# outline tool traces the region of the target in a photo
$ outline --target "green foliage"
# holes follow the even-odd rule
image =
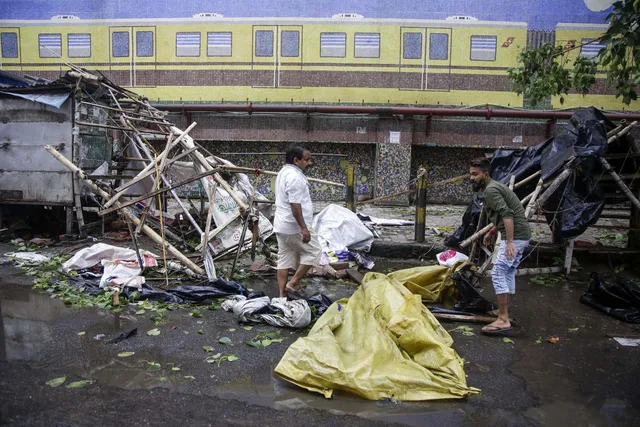
[[[613,4],[613,11],[606,19],[610,26],[602,37],[588,42],[606,45],[593,60],[579,55],[573,62],[573,69],[567,54],[575,49],[581,49],[582,45],[563,47],[546,43],[535,49],[525,49],[518,55],[518,66],[507,71],[511,81],[513,90],[526,98],[531,105],[535,107],[550,96],[560,96],[560,102],[564,104],[564,96],[572,89],[585,96],[596,82],[596,71],[604,72],[607,76],[607,85],[615,88],[617,98],[622,97],[622,101],[627,105],[638,98],[636,88],[640,83],[640,0],[618,1]]]

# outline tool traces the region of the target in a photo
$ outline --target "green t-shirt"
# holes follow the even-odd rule
[[[531,240],[531,232],[528,222],[525,217],[525,211],[520,201],[514,192],[507,186],[495,180],[491,180],[485,188],[485,208],[487,211],[489,221],[493,223],[502,234],[502,238],[506,240],[506,232],[504,224],[504,218],[513,218],[514,222],[514,240]]]

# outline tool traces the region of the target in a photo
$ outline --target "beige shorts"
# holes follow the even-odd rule
[[[286,234],[276,233],[278,245],[278,264],[277,269],[297,269],[298,264],[315,266],[319,264],[322,254],[322,250],[317,235],[311,230],[311,240],[307,243],[302,243],[302,233],[292,234]]]

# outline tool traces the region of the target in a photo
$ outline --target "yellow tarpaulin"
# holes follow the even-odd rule
[[[408,401],[459,398],[480,392],[475,388],[467,386],[462,360],[452,348],[452,338],[427,309],[423,306],[420,295],[411,293],[402,283],[410,283],[436,296],[449,287],[447,267],[431,266],[399,271],[389,275],[370,273],[366,275],[360,288],[349,298],[335,302],[316,323],[306,338],[300,338],[290,346],[275,370],[278,375],[299,386],[331,397],[334,390],[344,390],[372,400],[391,398]]]

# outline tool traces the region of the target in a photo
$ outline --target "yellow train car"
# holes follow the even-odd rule
[[[559,23],[556,27],[556,46],[562,46],[568,51],[567,57],[571,62],[566,66],[571,69],[576,58],[583,56],[594,58],[604,46],[598,42],[591,42],[606,33],[608,25],[590,24],[577,24]],[[560,103],[560,97],[552,98],[552,108],[574,108],[586,106],[594,106],[603,110],[632,111],[640,111],[640,102],[634,101],[629,105],[624,104],[621,98],[615,98],[615,89],[606,86],[606,73],[596,73],[596,83],[586,96],[574,92],[564,96],[564,103]],[[580,46],[572,49],[573,45]]]
[[[211,14],[189,19],[107,20],[83,20],[66,15],[49,21],[0,21],[1,68],[5,70],[53,79],[66,69],[67,62],[101,72],[118,84],[131,88],[155,101],[198,102],[338,103],[349,104],[436,105],[477,105],[489,103],[521,108],[523,100],[512,92],[506,69],[516,65],[518,50],[527,43],[527,23],[479,21],[466,17],[443,20],[368,19],[357,16],[326,18],[225,18]]]

